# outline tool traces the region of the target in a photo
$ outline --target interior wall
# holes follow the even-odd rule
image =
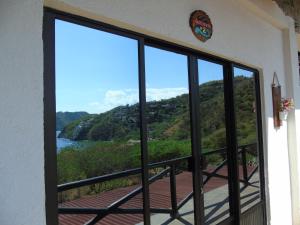
[[[41,225],[45,224],[45,198],[44,173],[43,118],[43,51],[42,32],[43,2],[40,0],[14,0],[4,1],[0,0],[0,7],[0,123],[0,225]]]

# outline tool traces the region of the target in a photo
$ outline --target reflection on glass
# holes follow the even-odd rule
[[[240,183],[240,190],[241,208],[242,212],[259,202],[260,196],[260,186],[258,162],[258,146],[256,122],[257,121],[256,114],[255,81],[253,72],[236,68],[234,68],[234,93],[237,137],[239,156],[239,168],[240,180],[243,180]]]
[[[169,163],[164,161],[172,160],[183,157],[187,157],[191,155],[191,145],[189,103],[188,69],[186,56],[146,46],[145,51],[146,81],[146,86],[148,141],[148,150],[150,163],[159,162],[165,162],[162,166],[149,169],[149,174],[151,178],[159,178],[150,185],[150,204],[151,208],[156,208],[173,209],[172,215],[181,214],[179,220],[185,225],[184,221],[193,224],[194,219],[193,210],[193,200],[191,199],[177,212],[175,208],[188,194],[192,192],[192,173],[188,171],[188,159],[185,159],[175,164]],[[167,224],[172,221],[169,214],[153,214],[151,217],[152,224]]]
[[[138,80],[138,60],[137,41],[62,21],[56,20],[55,38],[56,56],[56,106],[57,112],[56,116],[57,138],[57,171],[59,184],[105,175],[140,167],[140,150]],[[108,206],[141,185],[140,174],[114,179],[110,179],[106,181],[58,193],[59,206],[85,207],[104,208]],[[94,217],[93,215],[59,215],[59,224],[82,224]],[[119,207],[123,208],[142,208],[142,195],[141,193]],[[127,224],[136,224],[143,221],[142,213],[137,215],[126,215]],[[124,215],[107,215],[101,220],[101,224],[110,221],[117,221],[122,219]]]
[[[199,85],[200,101],[201,131],[201,140],[203,159],[203,168],[204,198],[205,218],[206,224],[217,224],[229,216],[229,205],[228,176],[227,159],[225,114],[224,99],[223,65],[221,65],[202,60],[198,60]]]

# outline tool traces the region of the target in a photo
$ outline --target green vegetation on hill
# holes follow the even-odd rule
[[[76,140],[110,141],[117,141],[133,139],[135,140],[139,139],[139,103],[131,106],[119,106],[109,111],[96,116],[94,115],[84,117],[71,123],[62,130],[60,137]],[[188,107],[188,95],[185,94],[177,97],[165,100],[151,102],[147,103],[147,119],[148,123],[149,139],[164,139],[168,138],[181,139],[189,137],[189,126],[188,118],[189,120]]]
[[[139,140],[139,104],[130,106],[120,106],[99,115],[89,115],[74,121],[63,128],[60,137],[76,140],[109,141],[118,141]],[[169,139],[176,140],[185,140],[190,138],[189,105],[189,101],[187,93],[174,98],[158,101],[147,102],[148,140],[165,140]],[[223,81],[211,81],[199,86],[200,96],[200,110],[202,133],[202,140],[203,148],[213,149],[222,147],[226,145],[225,128],[225,117],[224,100]],[[238,138],[241,144],[255,141],[255,114],[253,110],[253,102],[255,101],[253,91],[253,80],[249,78],[240,76],[235,78],[235,96],[237,120],[238,134]]]
[[[224,93],[224,88],[223,81],[211,81],[199,86],[200,104],[200,109],[201,127],[202,147],[205,149],[217,149],[226,146],[226,141],[225,118]]]
[[[140,167],[141,152],[139,143],[134,144],[121,142],[108,142],[98,141],[84,148],[84,150],[71,147],[65,148],[58,154],[57,158],[59,179],[58,182],[63,183],[76,180],[107,174],[114,172]],[[150,141],[148,145],[149,159],[150,162],[156,162],[176,158],[174,157],[186,156],[190,155],[190,151],[191,145],[190,141],[177,141],[168,140],[164,141]]]
[[[83,149],[72,147],[68,147],[59,152],[57,156],[58,180],[58,184],[60,184],[83,179],[112,173],[140,167],[141,157],[140,143],[108,142],[98,141],[88,145]],[[190,141],[180,141],[166,140],[164,141],[149,141],[148,145],[149,161],[151,163],[171,159],[178,157],[190,155],[191,143]],[[83,195],[90,195],[99,193],[105,191],[112,190],[116,188],[129,186],[141,183],[140,174],[135,175],[119,179],[112,180],[94,185],[87,186],[76,190],[67,191],[59,195],[59,202],[79,198]],[[148,171],[151,173],[155,173],[155,171]]]
[[[65,126],[76,120],[80,119],[85,116],[90,115],[86,112],[57,112],[56,115],[56,129],[57,131],[61,131]]]
[[[253,80],[240,76],[235,78],[235,94],[234,92],[235,102],[236,122],[238,144],[243,145],[256,142],[256,119],[255,96],[255,88]]]

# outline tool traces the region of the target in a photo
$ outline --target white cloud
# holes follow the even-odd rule
[[[147,88],[146,91],[147,89],[146,95],[147,101],[159,101],[159,100],[172,98],[180,95],[188,93],[188,89],[186,88],[163,88],[159,89],[153,88]]]
[[[137,103],[139,99],[138,90],[136,89],[126,89],[124,90],[108,90],[105,94],[104,103],[113,107],[117,107],[116,106],[129,104],[130,105]]]
[[[89,107],[93,108],[92,112],[93,111],[100,113],[107,111],[114,108],[118,106],[122,106],[127,105],[127,104],[132,105],[138,102],[139,100],[139,96],[138,89],[124,89],[122,90],[109,90],[105,92],[104,98],[102,102],[92,102],[88,103]],[[163,99],[167,99],[178,96],[189,92],[187,88],[178,87],[180,88],[147,88],[146,91],[146,95],[147,101],[158,101]]]

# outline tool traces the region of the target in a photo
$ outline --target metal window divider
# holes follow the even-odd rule
[[[148,154],[147,137],[147,132],[146,109],[146,101],[145,66],[145,50],[144,39],[140,38],[138,41],[138,50],[139,84],[139,95],[140,105],[139,103],[140,109],[140,127],[141,149],[141,156],[142,178],[143,196],[144,224],[146,225],[151,225],[150,216],[150,205],[149,182]]]

